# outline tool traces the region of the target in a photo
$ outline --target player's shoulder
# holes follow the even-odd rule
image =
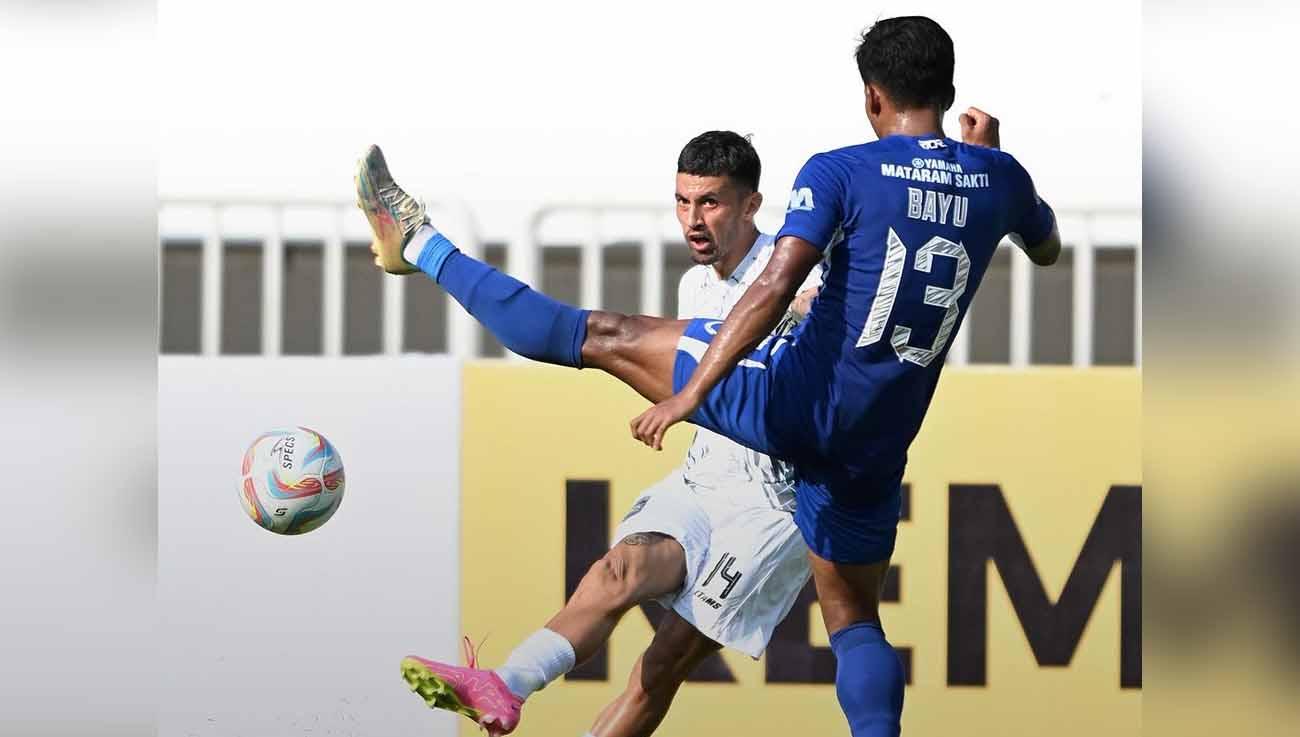
[[[775,251],[776,238],[774,234],[760,232],[750,252],[738,268],[745,270],[741,275],[741,282],[752,282],[764,269]]]
[[[815,153],[809,159],[809,163],[834,168],[850,168],[874,157],[879,152],[875,147],[880,141],[852,145]]]
[[[963,145],[944,138],[922,139],[903,136],[889,136],[882,139],[843,147],[816,153],[808,160],[808,165],[826,171],[846,174],[871,169],[882,162],[896,162],[914,159],[928,151],[937,151]]]
[[[869,166],[869,151],[864,143],[815,153],[808,158],[800,173],[800,179],[814,186],[818,183],[825,185],[832,185],[846,191],[850,189],[857,175]],[[800,190],[796,189],[794,196],[800,195]]]
[[[825,152],[828,160],[848,162],[876,161],[895,157],[899,155],[915,156],[918,151],[931,150],[940,150],[951,147],[956,142],[943,138],[920,138],[898,135],[892,135],[881,139],[845,147]]]
[[[898,135],[836,150],[826,153],[836,159],[844,161],[893,158],[900,155],[916,158],[932,155],[984,162],[993,167],[1020,167],[1014,156],[1002,150],[966,143],[946,137],[917,137]]]
[[[695,288],[702,284],[707,276],[707,272],[711,267],[706,265],[696,264],[684,271],[679,279],[678,285],[679,291]]]
[[[997,169],[1023,172],[1024,168],[1013,155],[1003,150],[953,141],[952,145],[956,148],[959,158],[983,163],[985,169]]]
[[[704,265],[693,265],[684,272],[679,279],[677,292],[678,298],[677,312],[676,316],[678,319],[696,317],[696,303],[699,298],[699,293],[703,290],[706,274],[705,269],[712,268]]]

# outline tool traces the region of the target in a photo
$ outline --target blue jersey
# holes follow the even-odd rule
[[[752,448],[796,464],[795,521],[811,550],[824,559],[847,563],[886,561],[893,552],[908,447],[918,432],[934,392],[947,351],[1000,240],[1013,231],[1034,246],[1049,236],[1055,220],[1049,207],[1036,197],[1030,177],[1011,156],[999,151],[931,137],[894,136],[872,143],[812,156],[798,175],[780,237],[795,236],[828,252],[829,267],[809,315],[790,339],[766,339],[707,395],[690,420]],[[673,378],[675,392],[686,386],[721,322],[695,319],[687,324],[678,345]]]
[[[1033,246],[1049,236],[1055,220],[1049,207],[1036,196],[1030,176],[1012,156],[1001,151],[933,137],[892,136],[879,141],[818,154],[809,159],[796,178],[784,224],[777,237],[796,236],[827,252],[829,264],[823,287],[808,318],[780,361],[781,381],[772,394],[769,417],[791,418],[789,423],[773,423],[773,445],[789,449],[792,456],[833,462],[854,478],[893,477],[901,472],[908,449],[924,418],[948,350],[999,242],[1013,231]]]

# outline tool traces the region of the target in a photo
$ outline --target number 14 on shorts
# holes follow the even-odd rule
[[[725,585],[719,595],[719,599],[726,599],[742,576],[741,572],[731,570],[736,561],[736,556],[724,552],[701,585],[701,589],[708,587],[715,577],[720,576]]]

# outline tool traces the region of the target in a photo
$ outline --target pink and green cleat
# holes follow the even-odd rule
[[[492,671],[478,668],[473,648],[467,637],[464,642],[468,667],[455,666],[412,656],[405,657],[401,663],[401,673],[413,691],[420,695],[430,708],[442,709],[458,713],[472,720],[482,727],[493,737],[510,734],[519,723],[523,701],[511,692],[498,675]]]

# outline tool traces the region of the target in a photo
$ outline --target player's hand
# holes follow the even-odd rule
[[[813,301],[819,291],[819,287],[811,287],[796,295],[789,308],[800,320],[807,316]]]
[[[999,120],[976,107],[971,107],[959,116],[963,143],[983,146],[996,149],[1000,147]]]
[[[698,403],[682,394],[677,394],[655,405],[631,421],[630,425],[633,437],[656,450],[662,450],[662,439],[669,428],[690,416],[698,407]]]

